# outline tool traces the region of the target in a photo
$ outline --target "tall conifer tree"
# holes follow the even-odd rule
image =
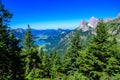
[[[83,73],[89,75],[87,76],[94,78],[92,79],[99,80],[101,77],[106,76],[108,77],[106,78],[111,80],[113,78],[110,76],[114,76],[114,74],[119,73],[120,69],[119,63],[119,59],[116,57],[119,56],[120,53],[117,52],[117,44],[116,40],[111,38],[106,29],[106,26],[104,22],[102,21],[104,20],[100,20],[97,27],[96,32],[96,34],[92,40],[90,44],[90,46],[87,53],[86,52],[85,62],[81,65],[86,68],[81,69],[81,73],[82,71]]]
[[[38,65],[37,64],[39,60],[38,51],[38,50],[34,43],[33,37],[31,31],[30,27],[28,24],[28,28],[26,33],[24,37],[23,44],[22,53],[21,54],[24,58],[23,57],[23,61],[25,61],[25,77],[28,79],[33,79],[35,74],[35,69],[36,69]]]
[[[74,74],[75,71],[77,71],[77,67],[78,67],[76,63],[76,60],[79,55],[79,52],[78,52],[81,48],[81,39],[79,33],[79,32],[77,29],[74,33],[73,31],[73,35],[70,41],[68,50],[67,51],[64,56],[63,61],[63,66],[64,70],[67,75],[70,74]]]
[[[52,52],[50,58],[49,56],[50,62],[50,73],[52,77],[53,78],[54,78],[58,76],[61,69],[61,64],[59,54],[55,51],[53,54]]]
[[[14,36],[14,35],[10,29],[9,26],[10,19],[12,16],[12,14],[6,9],[5,9],[4,5],[0,4],[0,79],[3,80],[18,80],[22,79],[21,75],[21,71],[20,66],[21,68],[21,62],[19,52],[20,54],[20,48],[18,46],[19,40],[17,40]]]

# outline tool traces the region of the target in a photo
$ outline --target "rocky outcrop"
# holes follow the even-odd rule
[[[94,28],[95,29],[98,23],[98,19],[94,17],[91,17],[88,23],[88,26]]]
[[[84,31],[88,31],[90,27],[94,29],[95,29],[98,23],[98,19],[94,17],[91,17],[89,21],[87,22],[83,20],[81,20],[80,25],[77,29],[80,29]]]

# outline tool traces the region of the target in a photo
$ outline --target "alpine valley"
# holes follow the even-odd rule
[[[86,48],[88,44],[89,46],[89,41],[91,40],[92,36],[96,34],[96,27],[99,20],[98,18],[92,17],[91,17],[89,21],[81,20],[81,21],[79,26],[73,30],[67,29],[60,29],[60,28],[56,30],[55,29],[51,29],[41,30],[31,29],[31,30],[33,37],[34,40],[36,45],[41,46],[39,47],[44,49],[44,51],[48,52],[56,50],[58,51],[61,56],[67,49],[66,47],[68,47],[70,40],[70,39],[73,35],[74,31],[79,30],[80,34],[80,38],[82,39],[82,45],[83,45],[85,49]],[[112,19],[113,18],[108,18],[104,19],[104,23],[106,24],[107,28],[107,32],[108,32],[113,35],[111,36],[116,38],[119,43],[120,41],[120,14],[118,14],[118,16],[116,18]],[[24,36],[26,32],[26,29],[18,28],[19,29],[14,29],[14,33],[16,37],[22,41]],[[120,46],[119,44],[118,46]]]
[[[120,1],[110,0],[98,0],[100,1],[94,0],[16,0],[12,1],[8,0],[0,0],[0,80],[120,80],[120,14],[120,10],[119,5]],[[6,7],[1,3],[5,3]],[[7,9],[11,9],[12,13]],[[117,12],[119,14],[116,16]],[[12,16],[14,18],[11,20]]]

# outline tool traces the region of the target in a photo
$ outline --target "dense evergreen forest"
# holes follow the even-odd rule
[[[19,45],[20,40],[15,37],[13,33],[13,31],[9,26],[10,19],[12,18],[12,14],[6,9],[5,9],[4,5],[0,5],[0,80],[120,80],[120,48],[118,45],[118,41],[112,35],[108,33],[106,29],[106,24],[102,21],[104,20],[100,19],[96,29],[96,32],[92,38],[87,46],[88,47],[83,46],[79,32],[79,30],[74,30],[73,35],[70,40],[68,47],[65,48],[67,49],[64,53],[62,57],[60,57],[58,52],[57,51],[53,51],[48,54],[41,48],[41,49],[36,45],[34,43],[33,37],[31,31],[30,25],[28,25],[28,28],[23,40],[22,41],[23,46],[21,48]]]

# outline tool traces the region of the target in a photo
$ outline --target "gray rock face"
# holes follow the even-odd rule
[[[91,17],[88,23],[88,26],[94,28],[95,29],[98,23],[98,19],[94,17]]]
[[[83,20],[81,20],[80,24],[81,25],[77,28],[82,30],[85,31],[89,30],[90,27],[95,29],[98,23],[98,19],[94,17],[91,17],[89,21],[87,22]]]
[[[84,31],[86,31],[90,28],[86,25],[88,24],[86,21],[82,20],[81,19],[80,26],[77,28],[80,29]]]

